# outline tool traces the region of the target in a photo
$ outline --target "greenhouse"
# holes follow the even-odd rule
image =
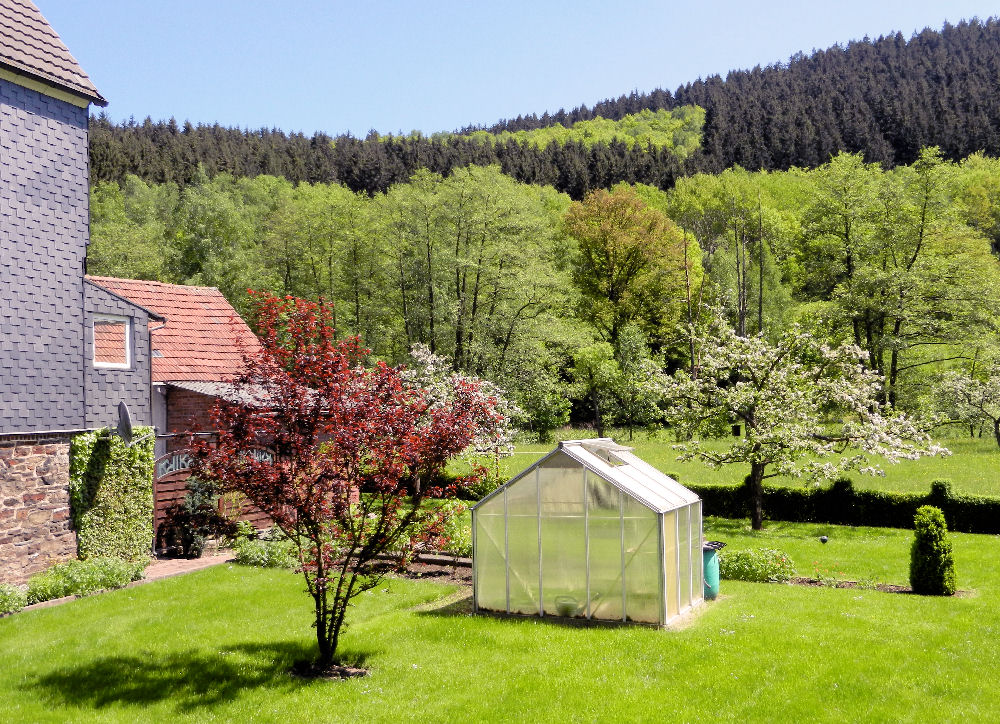
[[[664,625],[704,599],[702,564],[702,515],[699,497],[609,438],[560,442],[558,447],[478,503],[473,509],[473,580],[475,609],[515,614],[639,622]]]

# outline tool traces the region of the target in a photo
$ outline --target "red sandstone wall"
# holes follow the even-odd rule
[[[0,581],[17,583],[57,561],[75,557],[77,552],[76,534],[71,525],[69,495],[69,440],[68,436],[44,437],[30,435],[0,437]]]

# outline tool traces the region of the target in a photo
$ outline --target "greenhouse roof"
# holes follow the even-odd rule
[[[561,452],[632,497],[659,513],[667,512],[696,502],[700,499],[696,494],[635,455],[630,447],[619,445],[609,438],[561,441],[556,449],[524,470],[499,489],[494,494],[519,480],[557,453]],[[482,500],[476,507],[491,498],[492,494]]]

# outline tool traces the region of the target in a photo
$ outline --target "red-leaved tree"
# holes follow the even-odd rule
[[[400,369],[380,363],[364,366],[369,353],[356,338],[337,341],[329,307],[295,298],[254,295],[260,350],[245,354],[245,371],[232,381],[234,393],[216,403],[212,418],[218,432],[213,438],[194,441],[197,475],[211,477],[224,492],[241,492],[297,545],[301,569],[314,604],[319,670],[331,670],[350,599],[376,586],[390,567],[383,554],[401,546],[408,530],[425,515],[420,502],[432,491],[428,487],[449,460],[468,446],[480,430],[498,424],[497,401],[469,379],[459,380],[448,406],[428,405],[423,392],[400,377]],[[250,452],[262,446],[272,452],[271,459]]]

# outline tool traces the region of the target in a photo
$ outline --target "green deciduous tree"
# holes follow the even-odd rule
[[[806,214],[806,237],[799,253],[804,273],[799,291],[805,296],[830,302],[826,322],[868,353],[868,366],[885,377],[884,401],[897,405],[903,373],[964,356],[955,346],[993,331],[1000,306],[1000,267],[989,252],[989,242],[953,214],[952,190],[953,166],[943,161],[937,148],[924,149],[915,164],[884,173],[877,165],[865,164],[858,155],[840,154],[812,174],[817,195]]]
[[[683,300],[685,239],[680,229],[662,213],[648,206],[635,191],[626,187],[618,187],[612,192],[598,190],[570,206],[565,218],[567,233],[576,240],[579,249],[573,277],[582,295],[581,316],[592,324],[606,341],[615,346],[624,327],[635,323],[655,342],[662,342],[678,318]]]
[[[967,424],[972,429],[987,425],[993,432],[996,442],[1000,447],[1000,371],[995,366],[978,375],[968,374],[954,371],[943,374],[935,386],[934,393],[937,408],[950,420]]]
[[[170,184],[150,186],[137,177],[129,174],[125,179],[122,187],[113,182],[98,183],[91,189],[91,236],[87,257],[87,271],[91,274],[153,280],[162,280],[165,274],[169,251],[166,242],[166,222],[176,202],[177,190]]]

